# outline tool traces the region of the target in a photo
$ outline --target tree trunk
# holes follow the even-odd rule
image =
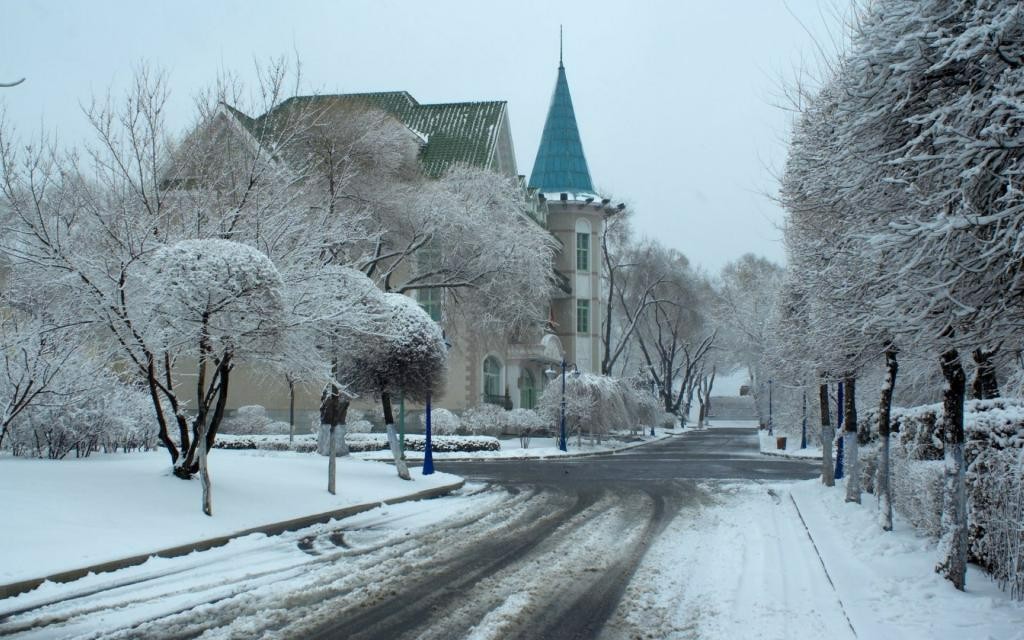
[[[179,449],[175,445],[170,437],[167,423],[160,397],[157,382],[156,371],[152,356],[149,356],[147,364],[147,385],[157,418],[158,424],[158,438],[164,445],[171,457],[172,466],[176,463],[180,455]],[[2,444],[2,437],[0,437],[0,444]]]
[[[292,444],[294,439],[295,423],[295,396],[294,381],[289,375],[287,379],[289,390],[289,444]]]
[[[329,467],[328,492],[334,496],[336,493],[336,446],[335,439],[336,425],[332,423],[329,427],[329,441],[328,445],[329,457]]]
[[[940,560],[935,570],[952,582],[957,589],[964,590],[967,564],[968,530],[966,502],[964,452],[964,403],[966,388],[966,376],[957,350],[953,349],[941,354],[940,365],[947,384],[943,396],[943,408],[944,412],[942,428],[944,443],[944,478],[945,482],[942,519],[942,537],[940,541]]]
[[[881,441],[881,455],[876,485],[881,508],[881,522],[883,530],[890,532],[893,528],[892,495],[890,477],[890,426],[891,408],[898,367],[896,348],[890,342],[885,348],[886,372],[886,378],[881,389],[879,411],[879,434]]]
[[[861,503],[861,487],[858,454],[857,419],[855,400],[855,378],[851,375],[845,378],[843,382],[844,390],[844,400],[843,404],[844,424],[843,428],[845,456],[847,469],[846,502]]]
[[[387,391],[381,393],[382,408],[384,415],[388,442],[392,452],[397,472],[399,477],[405,480],[412,480],[409,471],[401,452],[397,434],[395,429],[392,405],[390,395]]]
[[[206,431],[205,427],[199,430],[197,437],[199,441],[198,463],[202,489],[202,511],[208,516],[212,516],[212,492],[211,481],[208,468]]]
[[[972,358],[977,366],[971,386],[971,394],[973,399],[980,400],[996,398],[1000,395],[993,358],[997,354],[998,349],[987,350],[977,349],[972,352]]]
[[[832,447],[835,436],[834,429],[831,424],[827,382],[822,381],[819,385],[819,402],[821,422],[822,464],[822,470],[821,481],[826,486],[834,486],[834,471],[832,453]]]

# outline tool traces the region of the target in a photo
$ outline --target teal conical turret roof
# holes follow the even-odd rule
[[[560,60],[557,81],[528,185],[545,193],[593,193],[593,187],[582,145],[564,67]]]

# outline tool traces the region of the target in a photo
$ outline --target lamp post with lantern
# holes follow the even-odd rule
[[[567,452],[566,419],[566,376],[567,368],[570,366],[563,357],[560,364],[561,370],[561,382],[560,423],[558,448],[563,452]],[[559,373],[549,367],[544,373],[549,379],[553,379]],[[578,367],[574,364],[570,364],[573,370],[572,375],[575,377],[579,375]]]

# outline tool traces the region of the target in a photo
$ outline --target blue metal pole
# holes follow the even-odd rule
[[[567,450],[565,416],[566,406],[566,399],[565,395],[566,391],[566,361],[563,359],[561,363],[562,383],[561,408],[560,426],[559,449],[564,452],[567,452]]]
[[[431,394],[428,392],[426,396],[425,419],[425,437],[424,460],[422,471],[422,475],[429,475],[434,473],[434,467],[432,455],[431,422]]]
[[[773,426],[772,403],[772,392],[773,382],[770,378],[768,382],[769,388],[769,417],[768,426],[769,436],[773,435]]]
[[[837,443],[837,451],[834,478],[837,480],[844,478],[844,439],[842,435],[843,419],[844,418],[842,409],[844,396],[842,382],[838,383],[837,402],[838,407],[837,416],[837,421],[839,437]]]
[[[802,422],[802,428],[801,449],[807,449],[807,398],[806,387],[803,391]]]

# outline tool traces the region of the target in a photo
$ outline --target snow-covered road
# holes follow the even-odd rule
[[[807,474],[806,465],[748,457],[731,445],[748,439],[754,447],[753,431],[723,430],[644,447],[615,457],[550,463],[483,463],[492,483],[471,482],[453,497],[384,507],[344,520],[274,537],[250,536],[220,548],[176,559],[153,559],[146,564],[61,585],[52,584],[0,603],[0,635],[31,638],[532,638],[761,638],[850,637],[850,631],[791,505],[768,493],[769,486],[736,478],[769,475],[775,483],[788,469]]]

